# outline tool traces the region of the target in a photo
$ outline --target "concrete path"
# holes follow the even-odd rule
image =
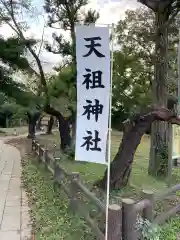
[[[21,240],[30,239],[31,232],[30,221],[28,210],[29,210],[28,205],[27,197],[25,193],[21,187],[21,158],[19,150],[12,146],[6,144],[0,139],[0,240]]]

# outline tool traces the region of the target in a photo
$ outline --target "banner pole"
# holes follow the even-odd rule
[[[178,115],[179,117],[180,115],[180,25],[179,27],[178,31],[179,29],[178,40],[178,84],[177,82],[178,90],[178,95],[177,93],[178,97],[178,105],[177,103],[178,107],[177,109]],[[179,17],[179,23],[180,21],[180,15]]]
[[[111,137],[112,131],[111,126],[112,106],[112,83],[113,73],[114,55],[114,24],[112,24],[111,33],[111,56],[110,60],[111,64],[110,73],[110,91],[109,108],[109,123],[108,140],[108,156],[107,173],[107,188],[106,205],[106,218],[105,235],[105,240],[108,240],[108,223],[109,207],[109,203],[110,185],[110,173],[111,155]]]

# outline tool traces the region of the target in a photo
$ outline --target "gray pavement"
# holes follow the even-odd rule
[[[19,150],[12,146],[5,144],[3,140],[0,140],[0,240],[21,240],[30,239],[31,233],[31,227],[29,215],[28,211],[29,211],[27,196],[21,187],[21,158]]]

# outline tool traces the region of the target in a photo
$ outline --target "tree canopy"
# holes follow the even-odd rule
[[[113,92],[113,114],[115,118],[121,116],[125,113],[125,118],[131,114],[136,113],[153,102],[152,84],[155,84],[154,79],[155,47],[155,28],[154,30],[155,17],[153,11],[141,7],[136,10],[128,10],[125,15],[125,19],[118,22],[116,29],[116,37],[119,48],[114,55],[114,59]],[[178,29],[177,22],[174,22],[169,28],[168,60],[168,77],[167,81],[168,97],[172,96],[176,98],[177,90],[176,88],[177,84],[177,43],[178,39],[177,37]]]

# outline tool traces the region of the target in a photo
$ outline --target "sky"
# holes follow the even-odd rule
[[[121,19],[124,17],[124,14],[127,9],[134,9],[142,5],[136,1],[138,0],[90,0],[89,3],[86,8],[87,9],[91,8],[94,9],[100,13],[100,17],[97,22],[97,24],[110,24],[114,23],[115,24]],[[41,13],[41,15],[33,20],[32,19],[28,19],[29,28],[27,32],[24,34],[28,37],[35,37],[41,40],[43,32],[43,28],[44,30],[44,39],[50,41],[52,44],[52,34],[54,30],[50,29],[51,28],[46,28],[44,29],[44,27],[45,20],[43,16],[43,5],[44,1],[42,0],[33,0],[33,4],[37,10]],[[48,73],[52,71],[53,65],[58,63],[62,60],[61,56],[57,55],[55,55],[44,50],[41,50],[40,57],[43,63],[44,70]],[[2,33],[7,37],[11,36],[13,31],[9,28],[11,27],[4,26],[1,29],[1,33]],[[64,35],[66,37],[69,35],[65,32],[61,31]],[[30,62],[31,60],[31,56],[29,56]],[[22,16],[25,17],[26,19],[26,16]]]

